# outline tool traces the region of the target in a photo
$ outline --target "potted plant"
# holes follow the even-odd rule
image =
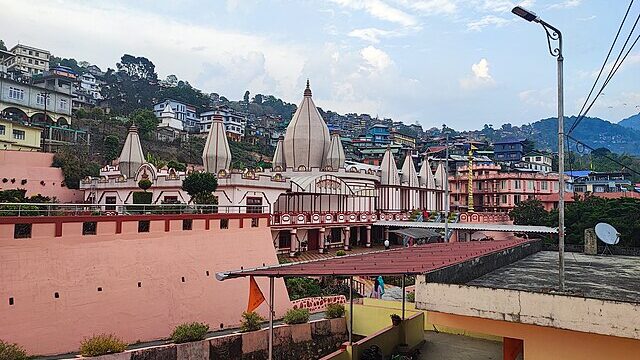
[[[400,325],[402,321],[399,315],[395,314],[391,314],[393,315],[390,315],[392,322],[393,326],[398,326]]]

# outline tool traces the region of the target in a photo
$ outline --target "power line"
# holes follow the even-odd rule
[[[606,62],[610,54],[611,50],[607,56],[594,85],[581,110],[578,117],[572,125],[567,134],[571,134],[584,118],[594,104],[610,81],[621,66],[624,61],[637,42],[640,38],[640,34],[629,48],[623,58],[622,56],[630,39],[631,39],[637,25],[640,20],[640,13],[636,19],[633,26],[618,55],[608,75],[597,94],[593,99],[589,106],[582,114],[582,112],[602,72],[606,64]],[[620,28],[621,29],[627,16],[626,13]],[[618,37],[619,31],[615,39],[611,49],[612,49]],[[630,2],[629,10],[633,2],[633,0]]]
[[[602,154],[602,158],[603,157],[613,162],[634,173],[637,175],[640,175],[640,171],[635,170],[628,165],[621,162],[605,154]],[[580,145],[584,148],[586,148],[590,150],[590,151],[594,151],[595,149],[587,144],[569,135],[566,135],[567,138],[572,140],[575,141],[576,145],[576,149],[578,153],[583,153],[583,151],[578,150],[577,146]]]
[[[586,106],[597,84],[611,54],[614,48],[625,22],[634,1],[635,0],[631,0],[629,5],[619,27],[614,39],[598,74],[589,93],[578,114],[578,115],[582,114],[582,113]],[[572,129],[573,129],[577,121],[577,118],[572,125]]]

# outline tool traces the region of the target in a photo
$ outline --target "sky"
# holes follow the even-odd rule
[[[429,128],[445,124],[459,130],[480,129],[486,123],[498,127],[505,123],[520,125],[556,115],[556,59],[549,54],[544,31],[540,26],[515,17],[510,11],[515,3],[505,0],[130,0],[91,1],[71,0],[0,0],[0,36],[9,48],[19,42],[51,51],[56,56],[85,60],[102,68],[113,67],[124,53],[146,57],[153,61],[160,79],[172,73],[207,93],[216,92],[230,99],[241,99],[245,91],[274,95],[297,105],[301,100],[305,82],[309,78],[316,106],[342,113],[367,113]],[[565,115],[577,114],[597,75],[629,3],[625,0],[527,0],[519,2],[562,31],[564,39]],[[640,112],[640,48],[639,44],[631,53],[589,114],[614,122]],[[640,10],[639,4],[634,4],[623,32],[622,44]]]

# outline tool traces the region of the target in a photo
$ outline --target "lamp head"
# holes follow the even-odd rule
[[[537,23],[538,17],[534,12],[527,10],[520,6],[517,6],[512,9],[512,13],[530,22],[532,21],[536,21]]]

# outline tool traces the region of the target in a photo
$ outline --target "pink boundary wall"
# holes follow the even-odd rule
[[[168,337],[177,324],[194,321],[206,322],[213,329],[238,325],[248,303],[249,279],[236,279],[220,282],[215,279],[216,272],[278,263],[266,217],[260,214],[259,227],[250,227],[251,220],[229,216],[229,229],[220,229],[220,215],[213,215],[210,219],[194,218],[192,230],[182,230],[182,221],[167,218],[151,220],[149,233],[138,233],[138,221],[122,221],[121,234],[117,234],[116,223],[108,220],[97,222],[97,235],[82,235],[83,222],[62,222],[62,237],[55,237],[55,223],[33,223],[32,237],[28,239],[13,239],[13,224],[2,221],[0,227],[0,338],[24,346],[29,353],[43,355],[77,351],[81,340],[94,334],[113,333],[130,343]],[[282,316],[291,305],[283,280],[275,279],[275,316]],[[268,278],[256,278],[264,294],[268,297]],[[264,317],[268,317],[268,307],[264,302],[257,311]],[[54,218],[52,222],[62,221]]]
[[[84,193],[82,190],[73,190],[61,185],[64,179],[62,171],[58,168],[51,167],[54,154],[50,153],[13,151],[4,150],[0,152],[0,190],[15,189],[27,189],[27,196],[42,194],[43,196],[56,197],[61,203],[73,203],[82,202]],[[7,182],[2,182],[3,177],[9,180],[15,179],[15,183]],[[23,179],[28,181],[24,186],[21,183]],[[44,185],[40,184],[43,180]]]
[[[322,312],[326,310],[327,305],[332,304],[346,304],[346,297],[343,295],[335,295],[335,296],[303,298],[301,299],[291,301],[293,309],[307,309],[311,313],[315,313]]]

